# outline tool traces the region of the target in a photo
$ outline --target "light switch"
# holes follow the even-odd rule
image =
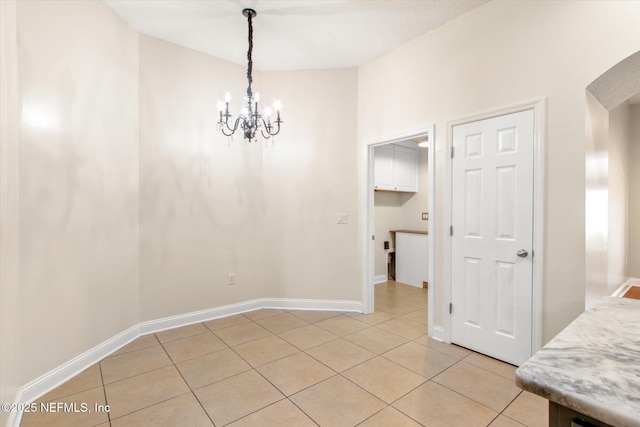
[[[428,220],[428,214],[427,212],[423,212],[422,215],[422,220]]]
[[[339,224],[347,224],[348,222],[348,217],[347,213],[337,213],[336,216],[336,223]]]

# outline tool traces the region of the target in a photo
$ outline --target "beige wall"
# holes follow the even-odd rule
[[[359,69],[359,135],[361,143],[388,134],[395,134],[430,123],[436,124],[436,211],[430,214],[437,222],[435,240],[436,251],[435,324],[440,326],[444,323],[442,290],[443,284],[443,262],[444,225],[448,224],[443,211],[443,188],[447,121],[540,97],[547,97],[546,138],[546,176],[543,295],[543,342],[549,340],[584,309],[585,294],[584,229],[585,87],[614,64],[640,49],[640,2],[548,2],[530,1],[508,2],[497,1],[488,3],[389,53]]]
[[[21,102],[20,147],[19,159],[20,177],[20,279],[19,312],[21,373],[20,382],[24,384],[139,322],[138,273],[138,34],[100,2],[22,1],[17,3],[19,85]]]
[[[20,371],[19,290],[19,186],[17,161],[19,150],[19,114],[20,106],[18,86],[16,8],[16,1],[1,1],[0,6],[0,237],[0,402],[13,402],[21,385]],[[10,413],[0,410],[0,426],[8,423]]]
[[[227,90],[238,97],[244,90],[243,67],[151,37],[140,35],[140,223],[141,231],[140,254],[140,295],[142,320],[150,320],[267,296],[269,287],[262,279],[261,247],[262,231],[262,147],[259,143],[247,145],[240,139],[230,144],[224,136],[216,132],[217,101],[223,99]],[[229,286],[226,281],[230,273],[236,274],[236,286]],[[232,99],[232,106],[239,106],[238,99]]]
[[[609,184],[608,173],[609,113],[604,106],[588,91],[586,97],[587,108],[586,115],[585,162],[585,305],[588,309],[601,297],[607,294],[608,272],[608,239],[609,227],[608,188]]]
[[[359,300],[361,293],[357,255],[357,242],[356,163],[356,69],[269,73],[256,73],[253,89],[261,92],[261,99],[269,103],[277,95],[283,102],[283,130],[274,143],[246,143],[237,135],[231,141],[216,131],[216,99],[222,99],[226,90],[239,97],[247,87],[243,67],[146,36],[140,37],[141,254],[141,304],[143,321],[263,297]],[[336,225],[336,213],[347,212],[351,221],[346,225]],[[236,286],[227,286],[227,276],[236,273]]]
[[[264,279],[273,284],[274,297],[344,300],[362,300],[361,266],[359,260],[357,178],[357,71],[353,69],[261,73],[260,85],[269,90],[268,100],[277,95],[282,101],[284,126],[274,145],[263,148],[263,169],[262,180],[264,192],[262,215],[264,223]],[[336,224],[336,213],[347,213],[348,224]]]
[[[610,112],[609,123],[608,172],[608,265],[607,273],[608,277],[606,284],[606,295],[610,295],[627,280],[626,269],[628,241],[628,185],[629,164],[628,160],[630,140],[630,105],[625,101],[622,105]]]
[[[629,247],[627,267],[627,276],[638,279],[640,279],[640,177],[640,104],[636,104],[631,107],[630,116],[630,135],[629,158],[629,179],[628,183],[629,205],[629,220],[628,224],[629,232]]]

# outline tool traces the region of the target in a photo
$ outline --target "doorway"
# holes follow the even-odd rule
[[[381,283],[387,279],[387,271],[379,268],[376,272],[376,254],[380,259],[380,251],[388,246],[384,242],[388,242],[389,248],[383,256],[387,256],[390,251],[395,249],[391,237],[375,231],[375,203],[376,193],[374,172],[376,164],[375,151],[377,147],[391,147],[391,144],[396,144],[401,157],[406,154],[402,148],[403,145],[411,144],[415,146],[420,142],[426,142],[426,148],[420,148],[427,157],[427,176],[420,179],[418,184],[419,188],[425,188],[427,193],[427,205],[412,213],[419,216],[419,221],[422,220],[423,214],[427,223],[427,233],[433,236],[434,228],[434,221],[429,217],[434,208],[435,192],[434,187],[435,169],[434,148],[435,138],[434,127],[431,125],[415,131],[378,139],[368,143],[365,150],[367,170],[366,180],[365,221],[366,232],[364,257],[365,273],[364,300],[364,311],[371,314],[374,310],[376,282]],[[434,281],[434,259],[433,238],[428,240],[427,256],[422,262],[427,266],[428,300],[428,333],[432,336],[431,329],[433,324],[432,317],[433,292],[436,285]],[[402,197],[392,191],[383,193],[379,192],[382,197],[377,198],[391,200],[395,197]],[[386,261],[378,259],[378,266]],[[399,175],[400,180],[404,180],[405,175]],[[381,168],[380,157],[377,166]],[[399,184],[406,187],[405,181]]]

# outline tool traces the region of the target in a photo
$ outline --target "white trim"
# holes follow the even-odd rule
[[[360,177],[362,178],[362,212],[364,212],[362,238],[363,249],[362,253],[363,277],[363,313],[372,313],[374,309],[374,274],[372,237],[374,233],[373,221],[374,201],[374,178],[373,174],[374,154],[374,147],[421,137],[428,135],[431,144],[429,148],[429,170],[430,177],[428,185],[429,189],[429,205],[428,210],[431,214],[428,226],[429,233],[433,233],[435,216],[435,150],[430,147],[435,147],[435,130],[433,124],[428,124],[416,130],[380,137],[366,141],[364,145],[359,146],[362,154],[360,164],[363,165]],[[435,285],[432,273],[435,269],[434,254],[432,247],[434,238],[430,238],[429,243],[428,267],[429,275],[428,301],[429,335],[431,334],[434,289]]]
[[[633,286],[635,286],[640,287],[640,279],[634,278],[629,278],[619,287],[614,292],[611,296],[616,297],[623,297],[624,294]]]
[[[436,326],[434,325],[432,332],[430,335],[430,337],[438,341],[445,342],[446,342],[444,338],[445,337],[445,333],[444,329],[440,326]]]
[[[534,200],[533,225],[533,256],[532,287],[532,354],[542,347],[542,308],[543,280],[545,215],[546,153],[546,98],[539,98],[533,100],[487,111],[448,122],[447,127],[447,142],[445,160],[445,221],[443,225],[444,238],[444,297],[442,303],[442,309],[445,314],[443,323],[444,329],[445,342],[451,343],[451,315],[448,311],[451,300],[452,285],[451,280],[451,237],[448,229],[451,224],[452,213],[451,209],[452,197],[452,161],[449,153],[453,143],[453,127],[458,125],[527,110],[533,110],[534,114],[534,187],[533,196]]]
[[[141,336],[169,329],[258,310],[266,309],[309,310],[352,312],[362,312],[362,301],[342,300],[285,299],[281,298],[264,298],[168,317],[139,323],[122,332],[28,383],[19,390],[15,403],[30,403],[92,366]],[[10,425],[19,427],[22,417],[22,413],[17,413]]]
[[[382,275],[378,275],[374,276],[374,284],[380,284],[384,283],[388,280],[388,276],[383,274]]]
[[[436,138],[435,125],[427,126],[429,136],[428,159],[428,207],[427,211],[430,219],[428,221],[428,233],[429,237],[428,242],[428,267],[427,279],[429,284],[427,292],[428,296],[428,335],[437,339],[442,340],[436,328],[434,314],[435,310],[434,306],[435,302],[435,289],[438,285],[435,279],[436,266],[435,259],[435,242],[436,238],[435,233],[436,216],[435,212],[436,208],[435,200],[436,186],[436,165],[435,161],[436,155]]]

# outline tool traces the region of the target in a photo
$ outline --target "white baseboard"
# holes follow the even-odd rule
[[[168,317],[139,323],[109,339],[30,382],[19,389],[15,403],[30,403],[67,381],[98,362],[141,336],[160,331],[215,319],[262,309],[312,310],[327,311],[362,312],[363,305],[361,301],[342,300],[285,299],[277,298],[264,298]],[[9,421],[10,426],[19,427],[22,417],[22,413],[16,413]]]
[[[387,275],[382,274],[384,275],[378,275],[374,276],[374,284],[379,284],[384,283],[388,280]]]
[[[432,330],[432,334],[431,338],[437,340],[437,341],[446,342],[445,339],[445,335],[443,327],[439,326],[434,326]]]
[[[616,290],[612,295],[612,296],[617,297],[622,297],[632,286],[636,286],[640,287],[640,279],[634,278],[629,278],[618,288]]]

